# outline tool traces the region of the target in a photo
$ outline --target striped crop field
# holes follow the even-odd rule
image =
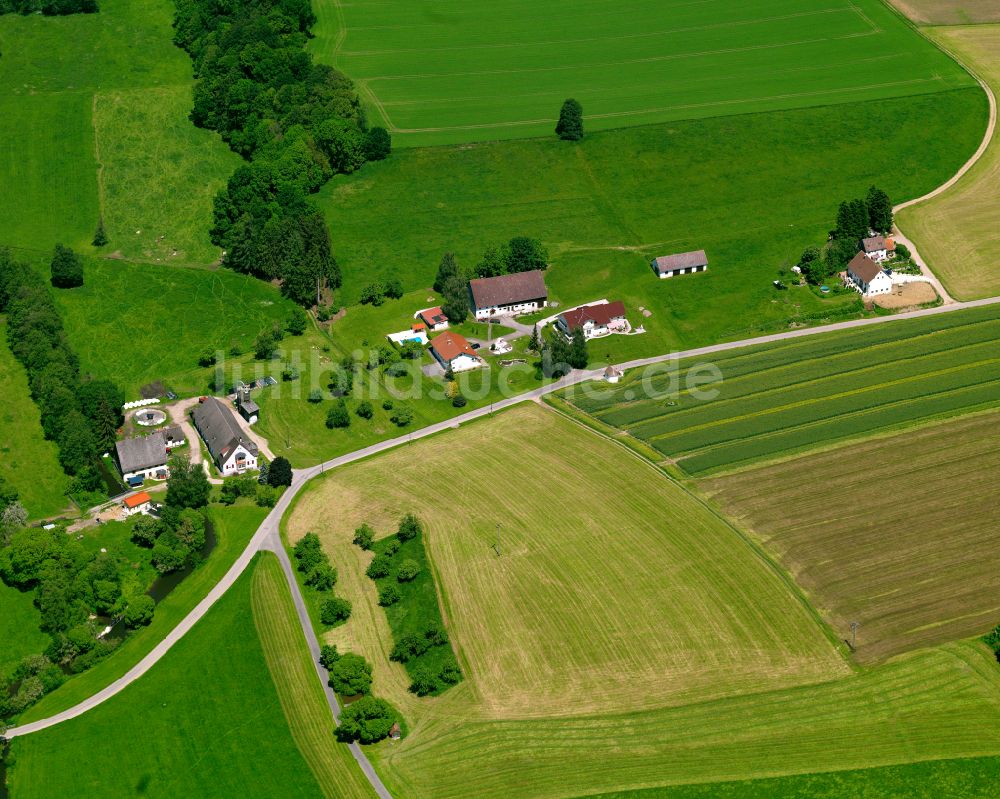
[[[691,388],[674,385],[704,362],[688,361],[665,367],[652,374],[633,372],[612,389],[567,393],[567,399],[596,418],[648,443],[691,475],[700,476],[779,457],[821,445],[1000,404],[1000,308],[992,307],[784,342],[776,345],[730,351],[712,359],[713,379]]]
[[[319,534],[341,575],[338,590],[355,604],[351,620],[330,633],[331,640],[362,653],[374,663],[376,691],[417,717],[431,707],[454,719],[456,702],[473,701],[462,713],[501,719],[634,710],[821,681],[844,675],[848,667],[811,610],[745,539],[684,490],[629,452],[552,412],[531,405],[334,472],[307,488],[287,523],[291,542],[310,530]],[[392,533],[401,514],[413,511],[425,523],[428,552],[436,572],[445,621],[467,680],[438,699],[413,701],[400,665],[386,661],[391,645],[371,581],[362,576],[370,555],[350,544],[354,528],[367,521],[381,535]],[[500,521],[501,557],[494,550]]]
[[[787,568],[836,630],[845,635],[851,621],[859,621],[857,657],[867,663],[907,650],[980,634],[1000,623],[1000,579],[996,575],[995,553],[1000,543],[995,511],[1000,507],[1000,452],[996,447],[1000,411],[989,411],[854,445],[849,445],[699,483],[730,514],[755,533]]]
[[[685,119],[864,101],[935,92],[969,84],[969,77],[878,0],[704,0],[694,3],[677,0],[638,0],[624,9],[612,0],[557,0],[532,4],[517,0],[477,3],[442,0],[430,5],[396,0],[374,3],[343,3],[338,0],[316,0],[315,55],[355,79],[375,121],[386,126],[401,145],[454,143],[551,134],[562,101],[571,96],[582,102],[589,130]]]

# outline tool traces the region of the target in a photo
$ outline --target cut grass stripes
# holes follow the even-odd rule
[[[279,563],[273,554],[263,552],[253,571],[251,596],[254,624],[292,737],[327,799],[368,799],[375,795],[353,758],[347,745],[338,742],[334,736],[335,725],[300,627],[292,599]]]

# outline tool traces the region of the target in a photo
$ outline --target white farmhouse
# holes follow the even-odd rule
[[[865,238],[861,241],[860,250],[866,255],[873,260],[881,263],[895,256],[895,241],[891,238],[887,238],[881,235],[876,235],[871,237]]]
[[[150,435],[142,437],[135,437],[116,442],[114,456],[124,481],[133,485],[141,484],[145,479],[165,479],[168,475],[168,451],[163,432],[158,431]]]
[[[544,282],[543,274],[540,269],[488,278],[474,279],[470,281],[470,292],[475,319],[481,320],[497,316],[513,316],[537,311],[547,305],[547,289]]]
[[[219,471],[225,476],[237,474],[258,468],[258,445],[246,435],[238,423],[232,409],[216,398],[210,397],[195,406],[192,416],[195,426],[202,437]]]
[[[454,373],[480,368],[485,365],[484,361],[472,348],[468,341],[461,335],[449,331],[442,334],[431,341],[431,353],[446,370],[450,369]]]
[[[882,269],[881,265],[870,258],[861,251],[848,263],[847,272],[848,278],[861,293],[865,297],[890,293],[892,289],[892,281],[889,275]]]

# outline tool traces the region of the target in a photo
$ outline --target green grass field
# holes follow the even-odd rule
[[[375,118],[403,145],[453,143],[551,134],[562,101],[571,96],[582,102],[588,127],[594,129],[787,108],[880,100],[967,85],[967,76],[913,33],[898,16],[876,0],[830,1],[761,0],[736,5],[718,0],[696,3],[645,1],[631,4],[626,14],[611,0],[594,0],[582,6],[565,0],[533,6],[510,0],[474,7],[451,0],[429,8],[396,0],[379,4],[343,4],[335,0],[318,0],[315,55],[354,77]]]
[[[835,629],[846,638],[851,620],[860,622],[856,657],[865,662],[881,660],[900,652],[982,634],[1000,623],[992,555],[998,543],[994,514],[1000,495],[994,476],[1000,468],[1000,457],[995,446],[1000,411],[990,411],[786,461],[698,483],[727,513],[756,534],[794,576]]]
[[[996,405],[1000,399],[1000,363],[997,359],[997,342],[1000,337],[1000,308],[991,307],[728,352],[706,359],[694,359],[649,371],[633,370],[615,388],[571,389],[566,395],[577,407],[647,443],[692,475],[704,474],[769,459],[834,442],[871,435],[933,418]],[[688,386],[689,370],[699,365],[714,366],[719,370],[714,382]]]
[[[799,322],[808,323],[843,311],[844,298],[825,298],[807,288],[776,292],[771,284],[779,270],[795,264],[804,247],[823,243],[842,199],[864,194],[872,183],[885,188],[896,202],[928,192],[952,176],[979,144],[986,125],[988,103],[977,88],[880,102],[856,111],[840,106],[686,121],[598,133],[573,146],[550,139],[403,150],[354,174],[333,179],[317,197],[329,220],[335,251],[344,274],[343,303],[355,303],[362,288],[373,279],[398,275],[407,291],[428,291],[443,253],[452,250],[463,267],[474,268],[487,244],[521,234],[540,238],[549,249],[552,266],[546,276],[551,299],[572,305],[605,297],[624,300],[631,315],[650,331],[646,336],[611,342],[618,352],[706,342]],[[654,256],[700,248],[706,249],[711,265],[706,273],[673,280],[658,281],[647,263]],[[391,331],[365,328],[362,335],[373,338]],[[638,318],[638,306],[649,308],[653,315]]]
[[[1000,210],[996,187],[1000,181],[1000,141],[995,135],[984,156],[955,187],[930,201],[902,210],[897,220],[900,227],[917,245],[922,255],[953,296],[963,300],[1000,294],[1000,241],[996,235],[995,221]],[[964,27],[945,27],[925,30],[930,37],[953,52],[979,74],[995,93],[1000,93],[1000,25],[979,25]],[[1000,6],[994,7],[1000,20]]]
[[[150,625],[135,632],[110,656],[91,669],[69,680],[29,709],[21,718],[22,722],[44,718],[67,709],[119,678],[147,654],[172,629],[187,615],[218,581],[241,553],[268,511],[251,504],[239,504],[231,507],[211,506],[209,511],[217,536],[217,545],[207,560],[188,576],[157,605],[154,619]]]
[[[44,438],[38,409],[31,397],[25,369],[14,357],[7,344],[5,319],[0,318],[0,394],[6,401],[0,419],[0,474],[18,490],[20,500],[31,518],[37,519],[57,514],[71,506],[65,495],[69,481],[59,464],[56,446]]]
[[[0,135],[7,145],[0,152],[0,181],[11,189],[0,196],[0,244],[47,252],[57,242],[88,249],[99,217],[103,214],[110,241],[105,250],[132,258],[209,264],[219,256],[208,240],[212,196],[239,160],[216,135],[195,129],[188,119],[192,76],[189,58],[172,43],[173,4],[166,0],[105,0],[99,13],[59,17],[4,15],[0,20]]]
[[[286,524],[291,543],[309,530],[318,533],[340,574],[337,592],[355,604],[350,621],[327,634],[327,639],[365,655],[375,666],[375,689],[410,716],[489,717],[500,719],[624,712],[842,677],[849,669],[809,609],[741,536],[656,470],[555,413],[526,406],[338,471],[308,486]],[[414,700],[404,668],[386,659],[393,640],[383,609],[375,604],[376,586],[363,573],[371,556],[350,543],[355,527],[366,521],[377,531],[393,530],[404,512],[413,512],[422,520],[446,624],[466,680],[434,700]],[[494,552],[497,522],[503,522],[502,558]]]
[[[83,715],[45,731],[13,741],[13,753],[17,761],[8,777],[12,794],[19,797],[96,796],[108,797],[202,797],[235,796],[249,792],[262,797],[316,797],[321,790],[294,742],[256,631],[252,609],[252,574],[246,573],[197,626],[142,678],[109,701]]]
[[[24,657],[42,652],[51,640],[49,636],[39,630],[40,614],[34,605],[35,593],[31,590],[23,592],[0,581],[0,639],[3,643],[0,653],[0,674],[4,674]]]
[[[254,622],[263,652],[295,744],[310,767],[326,799],[367,799],[375,795],[346,745],[335,741],[333,734],[333,719],[299,625],[291,595],[277,559],[271,553],[263,553],[253,571],[251,593]]]

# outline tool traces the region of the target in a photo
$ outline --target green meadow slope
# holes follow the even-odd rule
[[[192,73],[189,58],[172,43],[173,4],[167,0],[103,0],[99,13],[59,17],[0,15],[0,137],[7,145],[0,149],[0,181],[6,188],[0,195],[0,244],[47,252],[57,241],[76,247],[88,247],[99,218],[103,216],[110,242],[104,251],[118,253],[127,258],[209,264],[220,255],[208,240],[212,196],[240,161],[215,134],[195,128],[186,117],[191,107]]]

